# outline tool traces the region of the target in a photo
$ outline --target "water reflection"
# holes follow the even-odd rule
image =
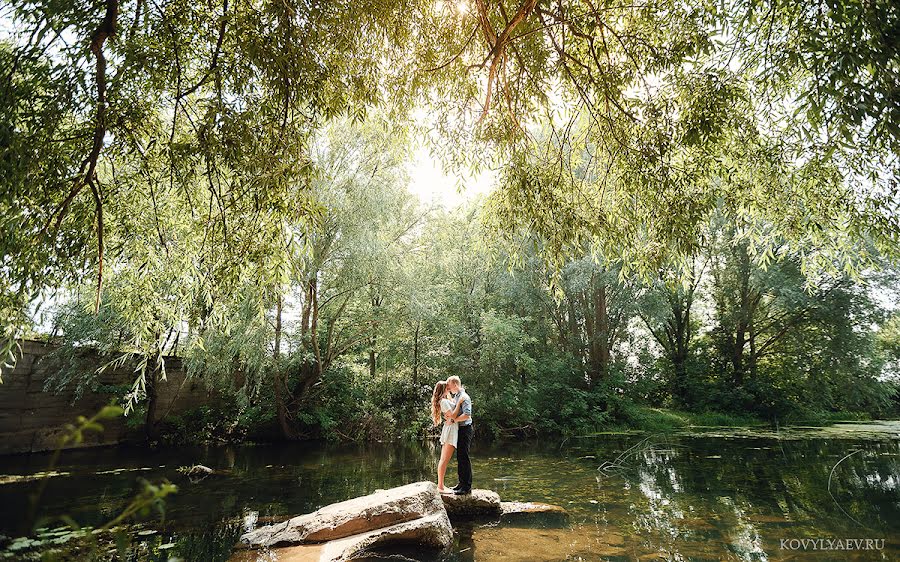
[[[566,443],[524,443],[476,444],[473,452],[476,486],[496,489],[505,500],[538,501],[562,505],[571,512],[571,524],[565,527],[456,522],[456,541],[450,552],[429,557],[449,561],[482,560],[638,559],[644,557],[677,560],[845,560],[900,559],[900,441],[890,437],[863,440],[820,438],[777,440],[767,437],[681,436],[644,441],[638,436],[605,436]],[[342,446],[307,444],[169,449],[151,451],[123,448],[64,453],[58,476],[49,480],[42,507],[43,513],[70,514],[82,524],[97,525],[112,518],[135,491],[136,476],[178,482],[181,490],[167,502],[167,518],[150,546],[175,543],[173,555],[204,552],[204,560],[221,557],[243,529],[379,489],[433,477],[437,451],[422,444]],[[17,536],[32,483],[14,478],[46,469],[46,456],[0,457],[0,483],[0,534]],[[784,549],[780,540],[797,538],[885,538],[884,550],[828,552]],[[194,484],[180,475],[176,468],[197,463],[215,468],[221,473]],[[616,470],[597,470],[615,460]],[[855,449],[857,453],[835,464]]]

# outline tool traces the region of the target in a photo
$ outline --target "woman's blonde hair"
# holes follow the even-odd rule
[[[433,394],[432,401],[432,417],[435,425],[439,425],[441,421],[440,401],[446,392],[447,385],[447,381],[441,380],[436,383]]]

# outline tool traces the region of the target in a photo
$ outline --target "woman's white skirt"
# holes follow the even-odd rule
[[[440,441],[441,445],[450,444],[456,447],[458,440],[458,423],[445,423],[442,430]]]

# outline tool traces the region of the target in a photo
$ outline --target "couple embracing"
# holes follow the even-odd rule
[[[435,425],[439,425],[443,416],[444,423],[440,437],[441,455],[438,467],[438,487],[441,492],[462,495],[471,493],[473,476],[469,453],[473,435],[472,414],[472,400],[461,385],[460,377],[452,376],[445,381],[438,381],[435,386],[432,401],[432,415]],[[447,467],[455,449],[457,456],[459,482],[456,487],[445,489],[444,480]]]

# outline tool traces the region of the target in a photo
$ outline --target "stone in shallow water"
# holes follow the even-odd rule
[[[320,558],[320,562],[342,562],[355,559],[365,551],[388,546],[412,544],[417,547],[439,550],[445,548],[450,545],[453,539],[453,530],[446,513],[442,511],[414,520],[329,542],[324,545]]]
[[[537,502],[501,502],[501,512],[500,521],[505,524],[529,524],[539,523],[542,528],[567,526],[569,520],[567,511],[560,506]]]
[[[567,511],[563,507],[555,505],[538,502],[519,502],[514,501],[510,502],[500,502],[501,511],[503,515],[524,514],[537,514],[546,513],[567,515]]]
[[[233,555],[229,562],[340,562],[344,562],[358,558],[373,550],[400,545],[411,545],[418,549],[441,550],[449,546],[453,538],[453,531],[446,513],[442,511],[424,517],[332,541],[322,544],[308,544],[253,551],[240,551]]]
[[[461,495],[445,494],[441,494],[441,498],[448,514],[454,516],[468,515],[469,516],[492,515],[499,515],[501,512],[501,503],[499,495],[494,491],[483,489],[474,489],[471,494]]]
[[[539,529],[499,525],[478,527],[474,531],[472,537],[472,550],[477,553],[476,560],[515,562],[526,562],[572,560],[602,560],[612,557],[620,559],[629,559],[629,554],[623,547],[611,547],[596,539],[583,528]]]
[[[252,550],[244,550],[236,552],[230,557],[228,562],[320,562],[322,549],[324,545],[320,544],[311,544],[307,545],[299,545],[274,549]]]
[[[384,528],[437,514],[446,516],[435,484],[431,482],[418,482],[329,505],[309,514],[296,517],[282,523],[263,527],[244,534],[241,538],[242,545],[253,548],[330,541]]]

